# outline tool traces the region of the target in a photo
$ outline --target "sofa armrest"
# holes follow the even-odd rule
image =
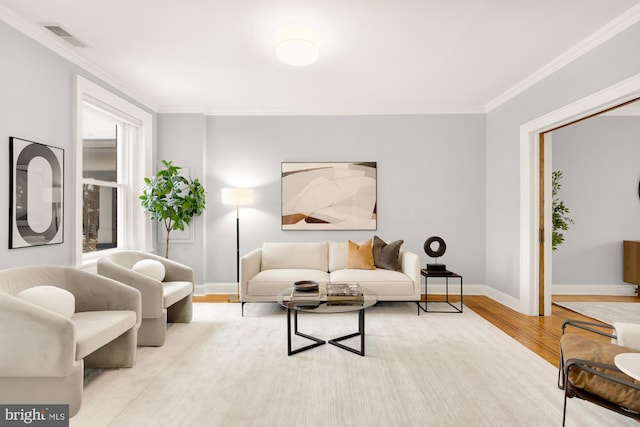
[[[99,258],[97,266],[97,273],[117,281],[136,289],[141,293],[142,303],[142,318],[157,318],[162,316],[163,304],[163,288],[161,282],[121,265],[107,259]]]
[[[66,273],[65,288],[69,291],[74,294],[76,306],[76,312],[110,310],[130,310],[135,312],[138,325],[141,323],[141,293],[137,290],[124,284],[110,278],[76,269],[68,269]]]
[[[414,297],[419,300],[421,296],[421,284],[420,263],[420,259],[418,255],[412,252],[404,250],[400,250],[400,257],[401,271],[411,279],[414,283]]]
[[[16,297],[0,291],[0,377],[62,377],[71,374],[79,362],[75,362],[76,342],[74,325],[71,319]]]
[[[248,281],[260,272],[261,266],[262,250],[261,248],[257,248],[248,253],[241,258],[240,273],[240,278],[239,293],[240,301],[243,301],[243,296],[247,295],[248,291]]]

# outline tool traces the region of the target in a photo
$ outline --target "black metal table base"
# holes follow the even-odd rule
[[[424,269],[420,272],[425,279],[425,301],[417,301],[416,303],[418,307],[418,315],[420,315],[420,311],[436,313],[463,313],[463,278],[459,274],[447,271],[439,274],[437,273],[431,273]],[[429,301],[426,300],[428,284],[428,278],[445,278],[446,293],[444,301],[430,301],[433,303],[446,303],[454,309],[452,310],[428,310],[427,305]],[[459,279],[460,293],[459,307],[452,303],[449,299],[450,294],[449,291],[449,278]],[[424,303],[424,307],[420,304]]]
[[[454,309],[452,310],[427,310],[427,303],[430,301],[424,301],[422,302],[416,302],[418,309],[418,316],[420,313],[420,309],[426,313],[428,312],[433,313],[463,313],[462,305],[458,307],[449,301],[431,301],[433,303],[446,303]],[[424,306],[420,305],[424,303]]]
[[[326,341],[301,332],[298,329],[298,311],[287,307],[287,336],[288,354],[289,356],[323,345],[327,342],[340,348],[361,356],[365,356],[365,310],[359,310],[359,327],[358,331],[347,335]],[[294,325],[294,334],[305,338],[315,342],[314,343],[296,349],[292,349],[291,313],[291,312],[293,311]],[[360,350],[350,347],[339,342],[356,336],[360,336]]]

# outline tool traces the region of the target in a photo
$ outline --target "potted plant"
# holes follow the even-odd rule
[[[151,178],[144,178],[143,192],[140,197],[143,208],[150,213],[150,219],[160,221],[166,230],[166,246],[165,257],[168,258],[169,250],[169,239],[171,230],[182,230],[190,224],[192,218],[201,214],[205,208],[205,191],[198,179],[186,178],[179,174],[181,167],[172,165],[171,161],[161,160],[164,168],[160,170]]]
[[[552,221],[553,225],[552,240],[552,250],[556,250],[558,246],[564,242],[564,237],[562,231],[567,231],[569,227],[569,223],[573,224],[575,222],[568,216],[569,212],[569,208],[566,207],[563,202],[556,197],[561,187],[560,180],[562,177],[562,171],[552,171]]]

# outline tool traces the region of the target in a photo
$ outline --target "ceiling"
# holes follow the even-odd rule
[[[638,15],[640,0],[547,0],[525,1],[499,0],[187,0],[0,0],[0,18],[36,38],[46,37],[65,56],[88,67],[100,77],[158,112],[200,112],[211,114],[411,114],[442,112],[484,112],[538,74],[543,67],[591,38],[613,21],[621,24]],[[318,62],[304,68],[280,64],[274,55],[275,38],[280,28],[292,24],[306,24],[316,32],[321,53]],[[43,28],[42,24],[56,24],[87,45],[84,49],[71,46]]]

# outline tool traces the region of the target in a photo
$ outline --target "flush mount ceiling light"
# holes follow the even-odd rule
[[[317,37],[314,31],[308,27],[300,25],[292,25],[282,28],[279,32],[276,38],[276,48],[275,52],[278,59],[287,64],[294,66],[305,66],[314,63],[319,57],[320,52],[317,43]]]

